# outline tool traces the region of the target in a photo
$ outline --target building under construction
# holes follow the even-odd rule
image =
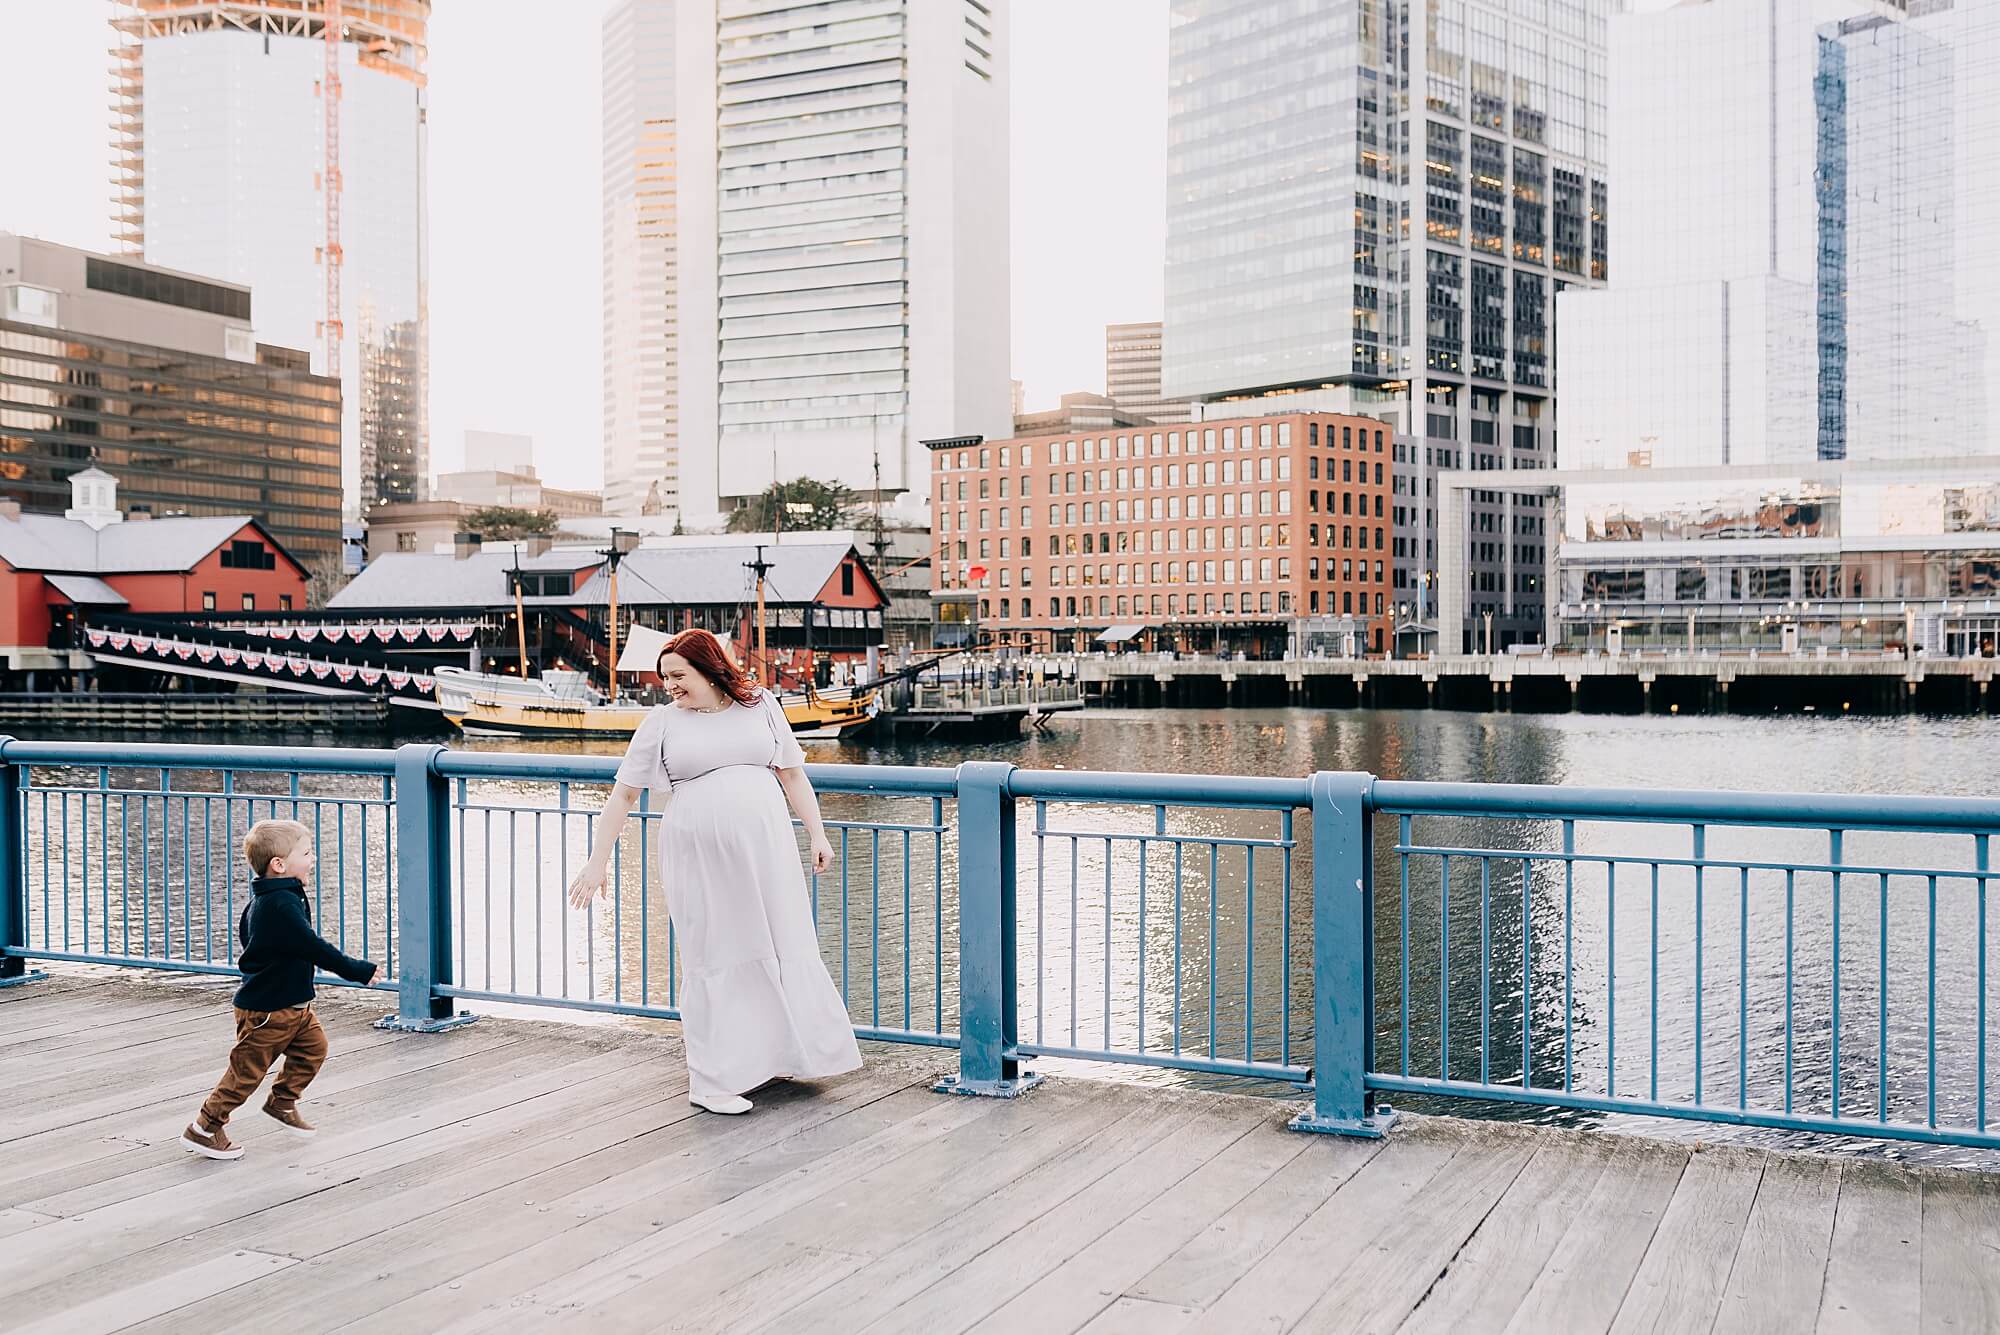
[[[114,235],[126,252],[155,264],[250,285],[255,295],[255,337],[261,342],[313,350],[313,369],[343,383],[343,479],[349,510],[422,498],[429,469],[427,387],[426,45],[430,0],[118,0],[113,58]]]

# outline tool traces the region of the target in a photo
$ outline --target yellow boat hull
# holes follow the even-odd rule
[[[467,733],[524,736],[536,735],[629,738],[642,723],[651,706],[624,703],[572,704],[525,701],[472,699],[462,711],[447,711],[444,717],[455,727]],[[795,735],[832,738],[870,721],[876,692],[863,690],[833,696],[786,695],[780,699]]]

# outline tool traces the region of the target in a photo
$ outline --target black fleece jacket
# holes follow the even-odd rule
[[[253,882],[253,896],[240,917],[239,936],[244,948],[238,963],[244,980],[233,998],[235,1007],[264,1013],[303,1005],[315,998],[313,982],[315,966],[354,983],[370,983],[378,970],[377,964],[347,956],[312,930],[308,901],[300,879],[286,878],[260,878]]]

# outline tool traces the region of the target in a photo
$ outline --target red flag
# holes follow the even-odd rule
[[[972,565],[968,571],[968,578],[974,581],[983,581],[988,573],[987,568],[982,565]]]

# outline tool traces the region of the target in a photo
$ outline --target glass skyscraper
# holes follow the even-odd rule
[[[429,0],[344,0],[340,52],[338,232],[343,366],[324,366],[328,243],[322,0],[188,4],[181,0],[121,0],[116,25],[124,39],[114,66],[117,232],[127,249],[147,262],[249,285],[256,292],[258,340],[311,352],[314,372],[338,375],[344,387],[343,482],[350,511],[422,498],[428,477],[425,143],[425,61]]]
[[[1606,0],[1425,0],[1174,0],[1171,7],[1164,394],[1205,398],[1204,416],[1313,408],[1374,414],[1398,427],[1396,590],[1408,620],[1422,621],[1435,576],[1434,468],[1543,468],[1554,452],[1553,305],[1558,291],[1601,283],[1608,272],[1604,115]],[[1502,642],[1540,632],[1543,534],[1538,498],[1515,503],[1498,487],[1475,501],[1474,605],[1496,615]]]
[[[1755,465],[1823,460],[1910,460],[1994,453],[1992,414],[2000,364],[1993,328],[2000,305],[2000,5],[1987,0],[1920,0],[1905,7],[1840,0],[1713,0],[1613,21],[1612,170],[1621,198],[1620,265],[1608,290],[1563,298],[1564,466],[1589,468]]]

